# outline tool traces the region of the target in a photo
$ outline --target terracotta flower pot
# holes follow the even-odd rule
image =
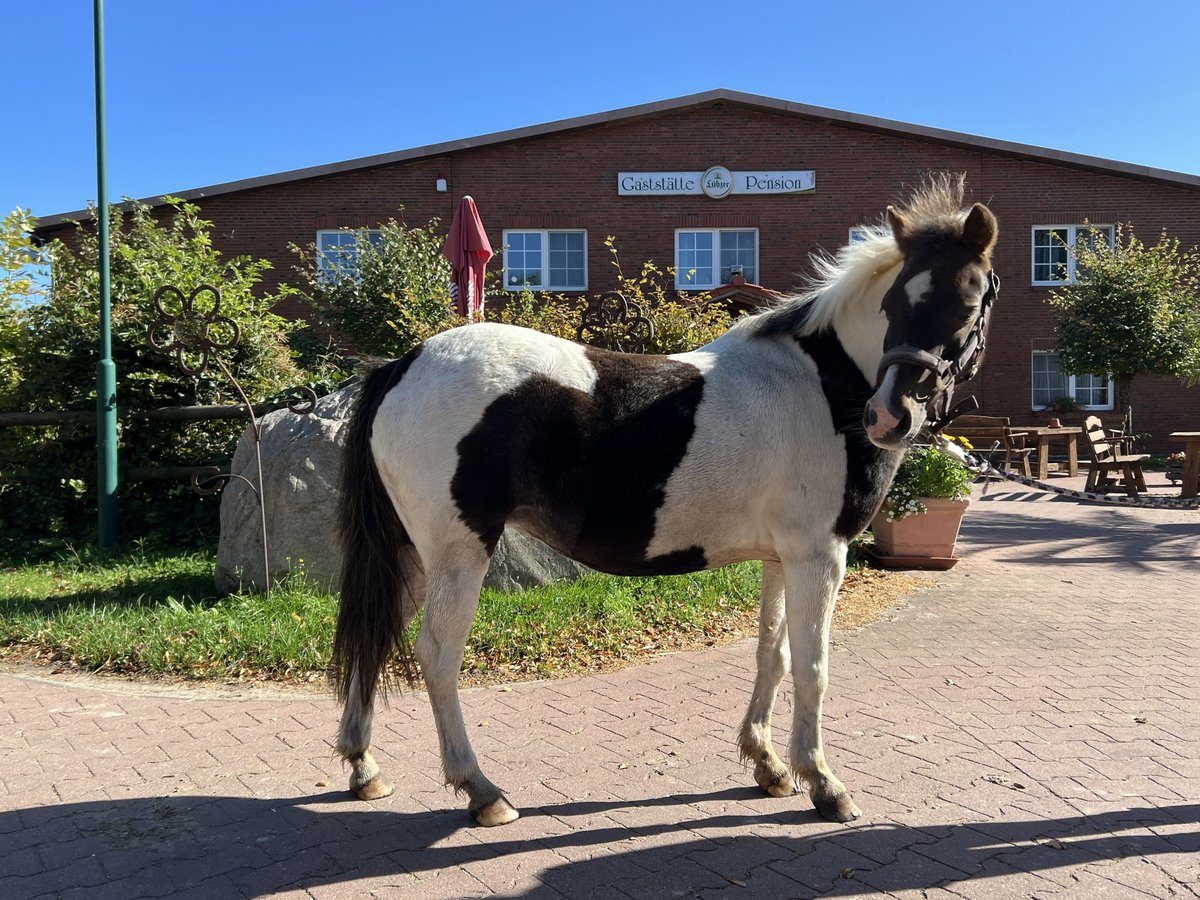
[[[952,500],[932,498],[920,498],[921,503],[926,506],[927,512],[908,516],[897,521],[886,520],[886,508],[878,513],[872,523],[877,553],[883,558],[906,559],[926,558],[947,561],[955,558],[953,553],[963,516],[971,500]]]

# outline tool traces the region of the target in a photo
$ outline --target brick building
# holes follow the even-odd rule
[[[783,292],[795,287],[812,251],[839,247],[930,170],[965,172],[971,199],[987,201],[1002,226],[994,265],[1003,282],[985,367],[973,386],[986,414],[1010,416],[1016,423],[1046,422],[1045,404],[1068,394],[1114,421],[1112,385],[1102,376],[1065,376],[1057,370],[1052,309],[1044,302],[1057,278],[1068,277],[1061,248],[1085,222],[1104,227],[1127,222],[1148,243],[1164,230],[1190,246],[1200,243],[1200,177],[720,90],[663,102],[183,192],[215,223],[219,250],[273,260],[271,278],[287,281],[294,261],[287,244],[338,243],[340,227],[367,228],[399,215],[414,225],[439,216],[446,228],[461,195],[474,196],[493,246],[508,248],[491,266],[503,266],[505,286],[595,294],[615,287],[604,238],[614,234],[627,270],[647,259],[676,267],[688,286],[716,287],[732,280],[738,266],[747,281]],[[1165,433],[1200,428],[1200,387],[1188,389],[1173,379],[1138,378],[1132,388],[1137,429],[1155,434],[1151,447],[1166,450]],[[38,232],[49,237],[79,212],[45,219]],[[298,305],[279,310],[287,316],[304,315]],[[1079,422],[1084,412],[1058,417]]]

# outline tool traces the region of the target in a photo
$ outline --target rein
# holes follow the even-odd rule
[[[887,369],[892,365],[903,364],[920,367],[934,376],[933,396],[927,405],[929,425],[928,432],[936,435],[957,417],[980,408],[977,399],[972,396],[951,406],[955,386],[974,377],[981,366],[986,346],[986,338],[991,315],[1000,288],[1000,278],[991,270],[988,275],[990,286],[982,299],[980,313],[958,356],[952,360],[937,356],[925,350],[907,345],[898,346],[886,352],[880,360],[876,381],[880,382]]]

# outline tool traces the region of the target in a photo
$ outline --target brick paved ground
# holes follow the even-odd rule
[[[938,897],[1188,897],[1200,890],[1200,514],[1099,508],[995,488],[967,517],[959,566],[893,616],[836,640],[826,721],[828,755],[866,813],[865,822],[846,827],[819,821],[803,797],[772,801],[753,789],[731,743],[752,681],[752,644],[670,657],[612,675],[464,692],[465,709],[486,770],[524,811],[520,821],[495,831],[473,828],[460,802],[441,787],[429,706],[422,695],[400,697],[377,721],[377,756],[398,790],[373,806],[346,800],[345,773],[330,751],[337,710],[330,700],[312,695],[153,694],[106,683],[0,677],[0,897],[405,897],[666,898],[855,896]],[[777,716],[786,724],[791,704],[785,693]]]

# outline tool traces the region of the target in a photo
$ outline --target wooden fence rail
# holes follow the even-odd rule
[[[121,415],[126,418],[139,418],[155,421],[181,421],[188,422],[229,419],[249,418],[251,409],[244,404],[230,405],[210,405],[156,408],[147,410],[124,410]],[[46,426],[81,422],[95,424],[96,414],[94,410],[72,410],[68,411],[24,412],[0,412],[0,427],[31,426]],[[254,414],[260,417],[264,414],[287,407],[286,401],[271,403],[255,404],[253,408]]]
[[[230,405],[208,405],[158,408],[145,410],[125,410],[122,414],[123,418],[170,422],[193,422],[250,418],[250,407],[244,404]],[[68,411],[12,412],[0,413],[0,427],[47,426],[80,423],[95,425],[97,416],[94,410],[70,410]],[[188,481],[195,472],[210,473],[215,468],[225,475],[230,472],[230,464],[213,464],[205,465],[167,465],[150,468],[130,467],[121,474],[126,481]],[[286,401],[256,404],[252,408],[256,418],[288,406]]]

